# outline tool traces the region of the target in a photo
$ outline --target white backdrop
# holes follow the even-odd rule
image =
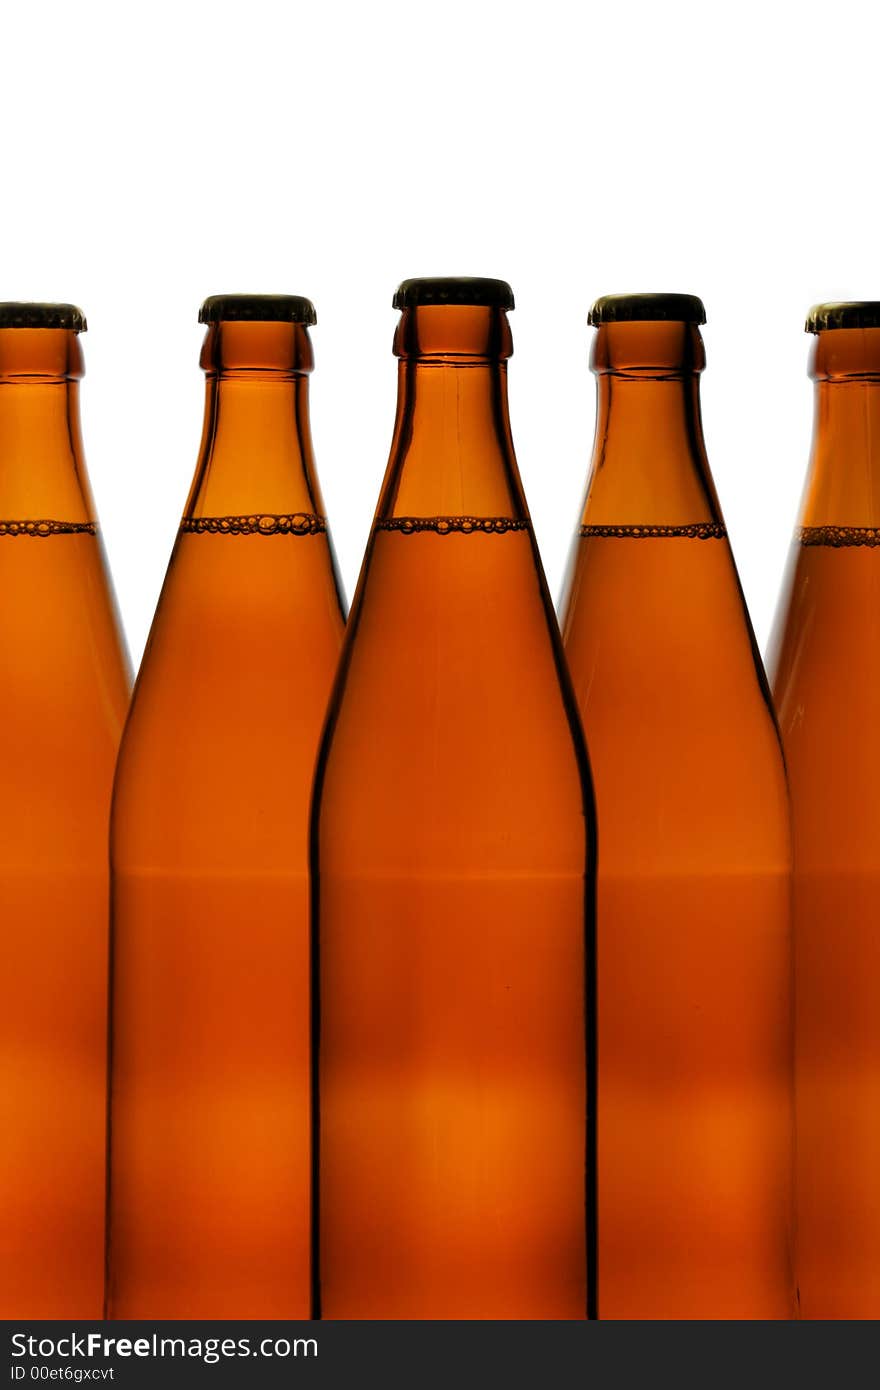
[[[650,3],[468,0],[281,3],[189,0],[145,6],[47,1],[5,6],[0,94],[0,298],[70,299],[89,317],[83,397],[88,462],[133,655],[139,660],[195,460],[203,412],[197,309],[208,292],[275,291],[307,294],[318,306],[312,422],[323,488],[350,597],[390,441],[395,389],[390,298],[399,278],[422,274],[484,274],[508,278],[517,294],[510,405],[520,464],[554,595],[580,503],[593,430],[593,382],[587,370],[587,306],[598,293],[654,289],[698,292],[708,308],[704,414],[710,457],[758,635],[765,641],[803,479],[812,419],[802,318],[816,299],[880,297],[877,234],[877,21],[872,3]]]

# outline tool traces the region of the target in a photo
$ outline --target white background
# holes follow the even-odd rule
[[[88,313],[84,418],[88,462],[133,656],[139,658],[191,476],[201,429],[199,301],[214,291],[275,291],[307,294],[318,306],[313,422],[320,474],[349,596],[387,456],[394,406],[391,294],[399,278],[422,274],[484,274],[508,278],[516,293],[511,403],[515,442],[552,589],[557,594],[583,487],[593,428],[593,382],[587,370],[586,308],[598,293],[656,289],[699,292],[708,308],[704,414],[710,457],[759,639],[766,638],[804,475],[811,423],[804,313],[818,299],[879,297],[877,39],[875,6],[859,3],[575,3],[478,0],[269,3],[259,0],[133,4],[22,2],[3,6],[0,93],[0,298],[73,299]]]

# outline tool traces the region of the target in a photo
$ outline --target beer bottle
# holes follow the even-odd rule
[[[207,375],[205,425],[199,461],[145,653],[120,751],[111,830],[112,908],[110,1178],[107,1312],[113,1318],[295,1318],[308,1316],[310,1295],[310,984],[308,905],[308,806],[317,745],[343,630],[342,601],[313,460],[308,411],[313,305],[302,297],[224,295],[206,300],[199,318],[208,328],[200,361]]]
[[[103,1281],[106,1074],[107,840],[113,767],[126,710],[130,678],[86,471],[79,421],[79,382],[85,372],[79,335],[87,329],[82,311],[68,304],[1,303],[0,308],[0,771],[0,1034],[4,1077],[0,1110],[0,1315],[5,1319],[63,1319],[100,1317]]]
[[[593,305],[593,369],[598,379],[598,417],[585,505],[569,569],[563,616],[564,641],[593,766],[600,831],[597,944],[598,974],[599,1317],[622,1319],[777,1319],[792,1315],[794,1290],[790,1248],[792,1109],[790,903],[790,839],[786,783],[775,721],[706,456],[697,391],[704,363],[702,302],[690,295],[607,296]]]
[[[770,650],[769,667],[790,778],[795,851],[795,903],[798,1249],[801,1316],[818,1319],[878,1319],[880,1308],[880,718],[880,302],[821,304],[811,311],[805,328],[815,336],[810,372],[816,384],[815,434],[807,484]]]
[[[398,407],[390,458],[357,590],[318,764],[312,818],[313,924],[319,983],[318,1302],[322,1316],[334,1319],[583,1318],[588,1309],[588,1207],[594,1173],[588,1158],[588,1003],[594,852],[594,817],[588,764],[512,446],[507,404],[510,286],[497,280],[441,278],[404,281],[397,292]]]

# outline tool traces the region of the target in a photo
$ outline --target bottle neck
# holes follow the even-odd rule
[[[408,519],[494,522],[522,526],[528,520],[516,464],[509,423],[506,360],[512,350],[506,314],[497,309],[472,306],[426,306],[404,310],[395,339],[395,353],[399,357],[397,414],[388,471],[377,511],[377,524]]]
[[[0,329],[0,523],[13,523],[11,534],[32,534],[18,531],[14,523],[26,521],[56,522],[57,526],[35,534],[53,534],[56,529],[89,530],[94,528],[94,509],[85,468],[79,413],[79,380],[84,373],[83,358],[77,334],[63,329],[13,329]]]
[[[314,362],[307,328],[300,324],[235,322],[212,325],[206,336],[201,363],[207,374],[204,426],[198,466],[184,515],[186,522],[227,522],[236,532],[288,530],[305,532],[324,529],[324,508],[317,481],[309,419],[308,377]]]
[[[811,358],[810,373],[815,382],[815,404],[813,443],[806,490],[801,513],[801,526],[838,529],[880,527],[880,329],[833,329],[817,335]]]
[[[701,335],[695,326],[682,323],[623,323],[602,324],[594,343],[590,365],[597,376],[597,421],[583,525],[594,527],[721,528],[722,519],[707,460],[700,410],[699,377],[705,362]]]

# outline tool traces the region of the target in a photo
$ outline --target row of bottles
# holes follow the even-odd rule
[[[292,296],[218,296],[203,305],[207,396],[202,450],[132,700],[76,422],[82,316],[70,306],[0,305],[0,763],[3,1115],[0,1304],[5,1317],[95,1317],[132,1318],[789,1318],[806,1317],[875,1317],[880,1309],[880,1014],[878,640],[880,525],[880,305],[831,305],[814,310],[817,443],[769,663],[794,812],[775,717],[706,458],[699,410],[703,305],[690,295],[627,295],[598,300],[590,315],[600,405],[587,493],[557,627],[515,461],[506,406],[512,291],[501,280],[407,280],[397,292],[398,407],[391,454],[348,623],[311,451],[308,413],[312,304]],[[107,1007],[110,1085],[105,1285],[105,1132]]]

